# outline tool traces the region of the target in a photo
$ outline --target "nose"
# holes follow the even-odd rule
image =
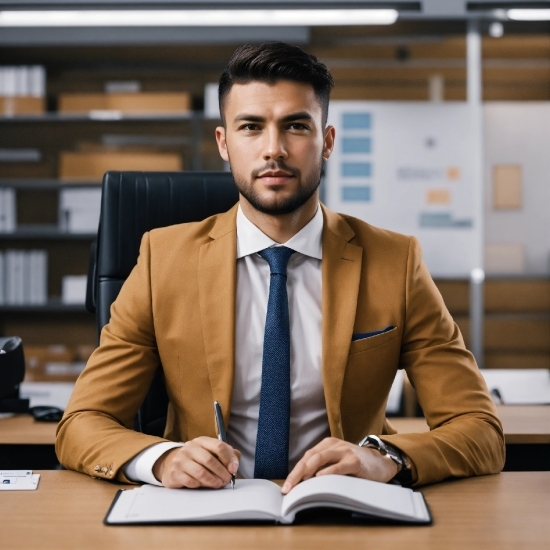
[[[271,160],[286,159],[288,155],[283,133],[276,127],[268,127],[265,132],[265,144],[263,158],[267,161]]]

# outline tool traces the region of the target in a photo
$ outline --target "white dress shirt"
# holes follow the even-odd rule
[[[329,435],[329,429],[323,390],[321,366],[322,348],[322,279],[321,272],[323,216],[319,207],[316,214],[306,226],[283,245],[295,250],[289,261],[287,271],[287,287],[289,306],[291,345],[290,367],[291,371],[291,398],[289,452],[289,468],[291,469],[307,450]],[[260,399],[263,347],[270,278],[269,264],[256,253],[271,246],[280,246],[248,220],[239,206],[237,214],[237,279],[236,302],[235,369],[233,394],[227,435],[229,444],[242,452],[238,474],[245,478],[252,478],[254,473],[254,461]],[[152,473],[154,462],[168,450],[183,443],[167,442],[155,445],[141,452],[122,468],[128,479],[160,485]]]

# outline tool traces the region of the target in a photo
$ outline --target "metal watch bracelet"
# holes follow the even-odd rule
[[[402,485],[408,485],[412,483],[412,471],[408,457],[401,451],[397,448],[383,441],[377,435],[368,435],[359,442],[359,446],[376,449],[378,451],[383,455],[387,455],[395,463],[400,467],[398,473],[389,482],[396,482]]]

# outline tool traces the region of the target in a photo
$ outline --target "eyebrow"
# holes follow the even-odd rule
[[[310,113],[304,111],[290,114],[286,116],[281,119],[282,122],[291,122],[299,120],[314,120]],[[261,116],[250,114],[244,113],[235,117],[234,122],[265,122],[266,118]]]

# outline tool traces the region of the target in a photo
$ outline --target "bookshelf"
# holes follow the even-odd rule
[[[28,52],[30,59],[5,59],[4,65],[41,64],[47,76],[39,107],[24,113],[25,101],[9,99],[12,113],[5,108],[0,115],[0,189],[11,189],[15,195],[16,226],[3,225],[13,230],[0,232],[0,251],[5,257],[8,250],[23,251],[23,256],[32,250],[46,250],[48,259],[47,276],[47,299],[39,303],[14,303],[13,293],[8,301],[0,299],[0,335],[19,335],[24,341],[27,363],[32,363],[32,381],[47,381],[48,364],[85,361],[97,343],[95,317],[86,311],[84,304],[65,303],[62,299],[63,278],[69,275],[82,277],[87,274],[91,242],[96,238],[96,231],[70,232],[64,228],[60,205],[65,190],[99,189],[104,169],[99,168],[92,174],[68,174],[64,172],[64,158],[73,154],[73,166],[79,163],[78,153],[101,156],[122,158],[125,153],[140,158],[157,155],[157,165],[134,169],[165,170],[169,169],[218,170],[224,169],[213,138],[218,120],[205,117],[202,111],[202,92],[206,83],[213,79],[208,73],[199,78],[174,80],[173,66],[142,64],[132,59],[117,62],[117,69],[108,68],[96,59],[93,50],[82,51],[78,57],[81,68],[75,69],[73,61],[57,58],[57,49],[29,50],[23,48],[20,52]],[[62,112],[68,96],[82,100],[83,95],[112,99],[107,90],[114,80],[115,87],[130,81],[139,83],[138,93],[143,92],[142,98],[158,97],[188,99],[188,106],[176,112],[161,112],[168,107],[163,103],[156,112],[127,112],[117,109],[86,108],[79,112]],[[162,163],[166,160],[181,158],[181,165],[173,168]],[[130,104],[141,98],[131,95],[124,100]],[[116,163],[108,169],[132,169]]]
[[[152,146],[181,153],[185,170],[223,170],[213,137],[219,121],[205,118],[202,112],[204,87],[208,83],[215,82],[236,44],[247,40],[240,37],[233,42],[182,44],[177,42],[107,45],[99,37],[87,44],[67,40],[38,46],[26,40],[4,47],[0,54],[2,65],[44,65],[47,77],[43,113],[0,117],[0,149],[36,149],[42,154],[39,162],[0,163],[0,187],[13,187],[17,192],[18,226],[16,232],[0,234],[0,250],[43,248],[49,252],[48,302],[39,306],[0,306],[0,334],[17,334],[32,345],[63,344],[69,346],[96,344],[95,319],[80,306],[62,304],[59,298],[61,277],[65,274],[86,274],[92,234],[71,234],[59,230],[57,215],[60,189],[71,186],[98,185],[101,180],[82,182],[59,180],[59,152],[73,149],[78,141],[117,147]],[[430,75],[437,73],[445,78],[444,100],[464,100],[466,96],[465,41],[463,23],[399,21],[393,28],[332,27],[312,29],[305,48],[327,62],[337,82],[332,99],[428,100]],[[515,354],[513,363],[524,362],[526,366],[550,365],[550,347],[546,335],[550,305],[537,312],[520,297],[523,288],[533,288],[535,296],[547,296],[550,283],[547,279],[534,284],[520,280],[511,281],[514,290],[498,291],[494,303],[504,303],[502,296],[515,295],[523,305],[499,310],[491,305],[490,293],[500,285],[489,280],[486,286],[487,352],[491,354],[489,365],[499,366],[506,355]],[[547,61],[550,42],[545,29],[534,35],[507,33],[497,40],[484,36],[484,100],[549,100],[548,71],[525,77],[531,66]],[[58,98],[64,93],[102,93],[106,81],[139,81],[144,92],[188,92],[193,96],[189,113],[147,115],[98,110],[82,114],[59,113]],[[445,300],[467,339],[468,335],[468,281],[456,281],[451,285],[438,281]],[[531,335],[531,321],[536,322],[536,337]],[[512,340],[501,335],[512,332]],[[521,349],[521,341],[532,342]]]

